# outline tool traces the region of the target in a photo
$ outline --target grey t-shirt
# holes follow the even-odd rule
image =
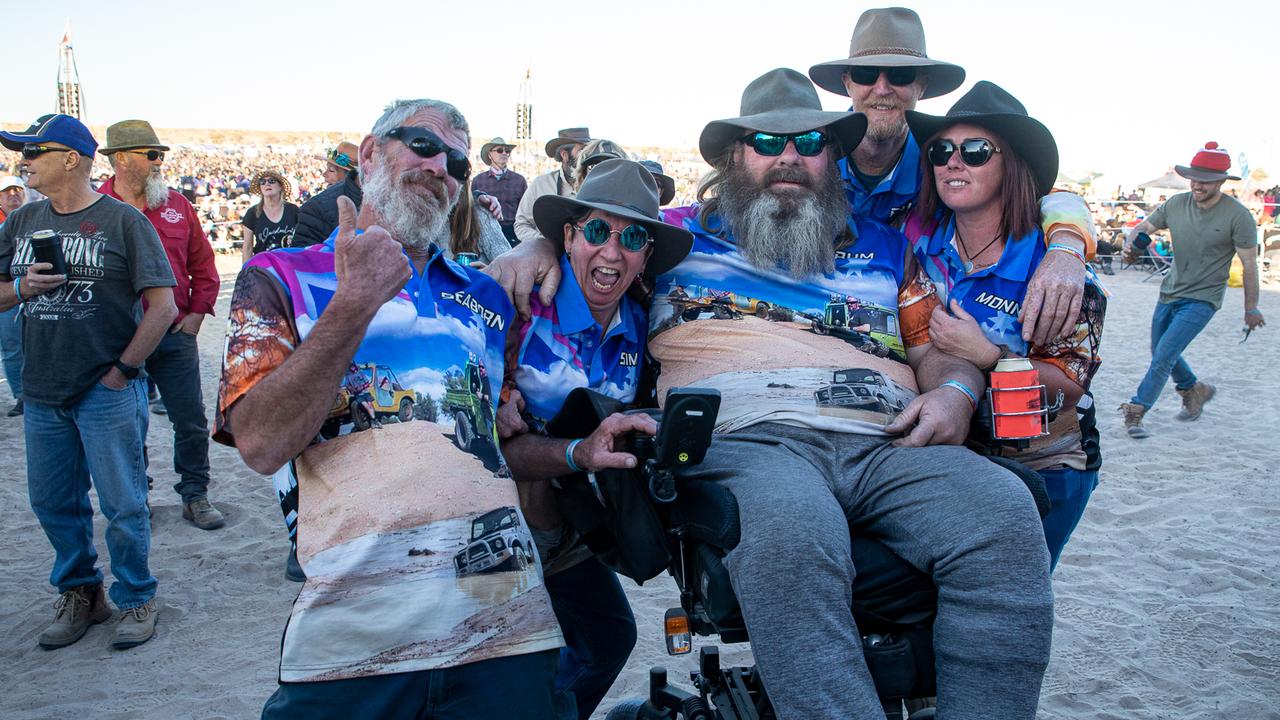
[[[34,260],[29,238],[38,230],[53,230],[60,236],[68,273],[67,283],[24,304],[24,401],[59,407],[71,407],[107,373],[131,341],[142,318],[141,293],[145,288],[175,286],[174,276],[159,237],[146,217],[129,205],[104,195],[83,211],[58,215],[47,200],[25,205],[13,213],[0,228],[0,274],[9,279],[23,277]]]
[[[1160,302],[1167,303],[1182,299],[1191,299],[1209,303],[1216,309],[1220,309],[1235,250],[1253,247],[1257,243],[1256,225],[1248,209],[1232,197],[1225,195],[1212,207],[1204,211],[1198,207],[1190,193],[1182,193],[1172,197],[1148,217],[1147,221],[1158,229],[1169,229],[1172,239],[1174,264],[1162,283]]]

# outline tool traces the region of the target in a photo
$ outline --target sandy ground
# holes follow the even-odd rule
[[[1129,270],[1106,281],[1114,293],[1103,343],[1105,363],[1094,387],[1099,404],[1105,462],[1101,484],[1055,575],[1057,621],[1053,655],[1042,694],[1041,717],[1071,719],[1280,718],[1280,504],[1278,454],[1269,437],[1280,424],[1280,395],[1272,372],[1280,352],[1280,287],[1264,289],[1261,307],[1273,323],[1239,346],[1241,291],[1230,289],[1223,309],[1186,355],[1203,379],[1218,384],[1219,394],[1196,424],[1177,422],[1177,397],[1168,389],[1148,419],[1153,438],[1141,442],[1128,439],[1113,408],[1131,394],[1146,366],[1149,320],[1158,285]],[[76,645],[47,653],[34,640],[52,614],[53,591],[47,581],[53,554],[27,503],[21,421],[0,417],[0,521],[5,561],[0,581],[0,654],[7,661],[0,677],[0,718],[253,718],[275,686],[281,631],[299,586],[284,580],[285,534],[270,482],[246,468],[233,450],[213,445],[213,500],[228,516],[226,528],[206,533],[182,521],[171,468],[171,435],[167,421],[154,415],[149,437],[155,478],[152,567],[159,580],[160,618],[155,639],[127,652],[107,648],[114,623],[96,626]],[[666,664],[679,681],[695,661],[665,657],[661,633],[663,611],[678,600],[665,575],[639,587],[624,580],[638,618],[640,642],[610,698],[641,694],[650,665]],[[216,319],[206,324],[201,334],[206,398],[215,396],[229,281]],[[745,645],[724,649],[727,662],[750,660]],[[103,562],[108,560],[99,517],[96,542]]]

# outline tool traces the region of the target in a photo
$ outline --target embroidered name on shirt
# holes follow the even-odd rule
[[[982,292],[974,301],[978,303],[998,311],[1002,311],[1011,315],[1016,315],[1020,314],[1021,306],[1019,302],[1002,298],[988,292]]]
[[[630,353],[624,352],[620,354],[620,365],[624,367],[636,367],[638,364],[638,359],[639,353]]]
[[[875,252],[853,253],[842,251],[838,251],[834,254],[836,259],[872,260],[875,256]]]
[[[449,292],[442,292],[440,296],[442,300],[451,300],[481,316],[486,324],[496,329],[501,330],[505,329],[505,320],[502,315],[485,307],[471,294],[464,292],[453,293]]]

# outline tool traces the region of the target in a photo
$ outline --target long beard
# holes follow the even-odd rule
[[[169,193],[169,189],[165,180],[161,175],[153,173],[148,175],[144,185],[145,204],[148,209],[153,210],[163,206],[167,201]]]
[[[363,202],[374,209],[381,225],[402,245],[420,250],[426,249],[445,229],[449,214],[458,197],[448,198],[446,184],[428,172],[417,170],[394,175],[383,164],[363,178]],[[427,188],[429,192],[421,192],[421,188]]]
[[[835,240],[846,226],[847,204],[833,165],[819,178],[816,187],[802,168],[776,168],[767,173],[761,185],[755,184],[740,164],[729,169],[718,191],[721,215],[733,234],[739,250],[752,265],[763,270],[784,269],[796,279],[834,271]],[[808,187],[778,192],[767,189],[769,184],[779,180],[805,183]]]

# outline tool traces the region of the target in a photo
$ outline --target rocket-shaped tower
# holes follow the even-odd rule
[[[520,84],[517,97],[514,139],[521,157],[521,161],[526,165],[531,163],[536,152],[537,139],[534,135],[532,116],[533,111],[532,96],[531,68],[528,68]]]
[[[57,112],[75,117],[84,120],[84,99],[74,55],[68,22],[59,46],[59,63],[57,85]]]

